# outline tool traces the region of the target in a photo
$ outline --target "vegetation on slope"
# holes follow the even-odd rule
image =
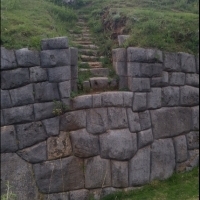
[[[169,51],[179,52],[179,51],[197,54],[199,50],[198,48],[199,38],[199,0],[155,0],[151,1],[147,0],[131,0],[127,1],[123,0],[92,0],[94,1],[87,0],[89,6],[82,8],[81,12],[86,14],[90,13],[88,17],[89,22],[93,31],[99,37],[99,44],[102,44],[102,38],[107,38],[105,42],[103,42],[104,52],[110,48],[117,45],[116,41],[117,39],[117,35],[124,34],[132,35],[125,45],[126,46],[132,46],[152,48],[158,48],[162,50]]]
[[[55,4],[49,0],[1,0],[1,45],[7,48],[13,48],[18,49],[23,47],[27,47],[35,49],[40,49],[40,43],[41,39],[54,37],[65,36],[69,36],[69,30],[74,28],[77,20],[77,15],[72,8],[61,6]]]
[[[1,45],[10,48],[15,48],[28,47],[40,49],[40,39],[61,36],[68,36],[71,42],[69,31],[74,30],[78,31],[76,25],[77,15],[83,15],[87,18],[97,44],[100,45],[100,53],[109,57],[111,56],[111,49],[117,47],[117,35],[122,34],[130,34],[131,37],[124,46],[132,46],[152,48],[158,48],[165,51],[186,52],[194,54],[198,54],[199,32],[199,1],[197,0],[135,0],[77,0],[78,4],[76,6],[66,7],[62,5],[61,0],[1,0]]]

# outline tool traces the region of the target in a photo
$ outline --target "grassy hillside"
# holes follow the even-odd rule
[[[195,54],[198,53],[199,33],[199,0],[131,0],[127,1],[123,0],[94,0],[88,2],[90,6],[84,8],[80,11],[85,14],[90,13],[88,17],[92,28],[97,35],[101,38],[102,33],[104,30],[104,38],[106,32],[107,41],[108,43],[117,44],[115,43],[109,42],[109,39],[116,39],[116,35],[121,34],[130,34],[131,37],[125,46],[132,46],[157,48],[168,51],[181,51]],[[106,42],[105,46],[109,46]]]
[[[47,37],[68,36],[71,42],[69,30],[73,30],[78,31],[76,25],[77,15],[83,15],[88,18],[88,22],[98,45],[100,45],[100,53],[109,57],[112,48],[117,47],[116,37],[120,34],[130,34],[131,37],[124,46],[131,46],[157,48],[168,51],[180,51],[194,54],[198,54],[199,32],[199,0],[128,0],[78,0],[78,5],[73,8],[61,6],[61,0],[1,0],[1,45],[11,48],[29,47],[39,49],[40,40]]]
[[[16,48],[27,47],[36,49],[40,49],[40,40],[44,38],[56,37],[61,36],[69,36],[69,30],[73,28],[70,27],[74,27],[77,20],[77,16],[73,9],[62,6],[55,5],[53,2],[46,0],[1,0],[1,45],[2,45],[8,48]]]

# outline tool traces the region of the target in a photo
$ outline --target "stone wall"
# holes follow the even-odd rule
[[[53,85],[40,89],[34,90],[34,95],[30,93],[31,88],[36,88],[38,83],[32,82],[24,75],[17,79],[5,78],[2,89],[2,108],[3,119],[1,127],[1,151],[2,169],[1,180],[2,194],[6,192],[6,181],[10,182],[13,192],[17,195],[17,199],[24,200],[28,199],[39,200],[49,199],[54,200],[60,199],[65,200],[87,200],[91,196],[97,199],[111,192],[134,189],[146,184],[155,179],[163,180],[169,177],[176,171],[189,170],[198,165],[199,159],[199,96],[196,63],[193,69],[188,63],[184,73],[172,71],[178,68],[176,62],[169,59],[163,68],[163,61],[159,59],[159,63],[153,64],[147,62],[144,66],[150,67],[143,69],[143,62],[138,64],[132,61],[124,78],[131,80],[129,84],[131,91],[104,92],[96,94],[84,95],[72,99],[63,97],[68,94],[68,90],[60,91],[59,84],[69,80],[59,79],[68,73],[64,71],[56,75],[64,56],[57,59],[47,52],[51,50],[43,50],[40,55],[42,66],[40,70],[53,70],[52,74],[48,71],[48,80],[46,84],[56,84],[53,80],[57,80],[58,88],[53,91]],[[34,67],[24,67],[22,63],[19,68],[19,61],[15,64],[14,59],[6,66],[2,65],[2,77],[6,77],[5,73],[20,69],[22,74],[29,70],[31,76],[31,69],[38,69]],[[68,109],[64,114],[57,116],[53,113],[53,99],[67,99]],[[126,51],[114,50],[116,68],[120,71],[117,66],[128,65],[121,58],[126,55]],[[151,52],[147,51],[148,59],[153,57]],[[10,55],[17,56],[17,52],[9,51]],[[8,77],[14,77],[17,73],[13,73]],[[4,55],[8,55],[3,52],[2,57],[6,60]],[[157,71],[154,78],[154,74],[154,67]],[[21,90],[28,85],[29,89]],[[131,60],[137,54],[133,53]],[[138,58],[143,58],[138,52]],[[49,65],[58,67],[48,68]],[[57,93],[60,98],[55,98]],[[145,73],[151,74],[146,77]],[[151,58],[153,62],[158,61]],[[59,52],[59,56],[64,55]],[[52,88],[51,92],[46,93]],[[188,59],[183,63],[187,63]]]

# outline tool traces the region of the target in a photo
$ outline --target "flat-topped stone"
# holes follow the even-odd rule
[[[56,37],[54,38],[50,38],[41,40],[41,46],[42,50],[46,50],[59,49],[67,49],[68,47],[68,38],[66,37]]]
[[[100,89],[99,90],[103,89],[107,89],[108,88],[108,84],[109,82],[107,77],[94,77],[89,79],[91,86],[92,89],[96,89],[96,90]]]
[[[16,58],[15,55],[14,50],[7,50],[6,48],[2,47],[1,48],[1,69],[3,70],[16,68],[17,66]]]

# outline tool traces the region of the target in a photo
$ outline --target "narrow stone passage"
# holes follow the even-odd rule
[[[73,41],[76,46],[77,46],[79,53],[79,75],[82,73],[89,73],[91,77],[87,80],[83,80],[83,90],[86,91],[100,91],[112,89],[117,88],[117,80],[115,79],[109,78],[109,69],[104,67],[103,68],[102,60],[104,57],[98,55],[98,51],[99,47],[94,43],[94,39],[91,34],[88,26],[86,18],[83,16],[79,16],[78,22],[77,24],[77,28],[81,30],[80,32],[76,33],[71,32],[73,40]]]

